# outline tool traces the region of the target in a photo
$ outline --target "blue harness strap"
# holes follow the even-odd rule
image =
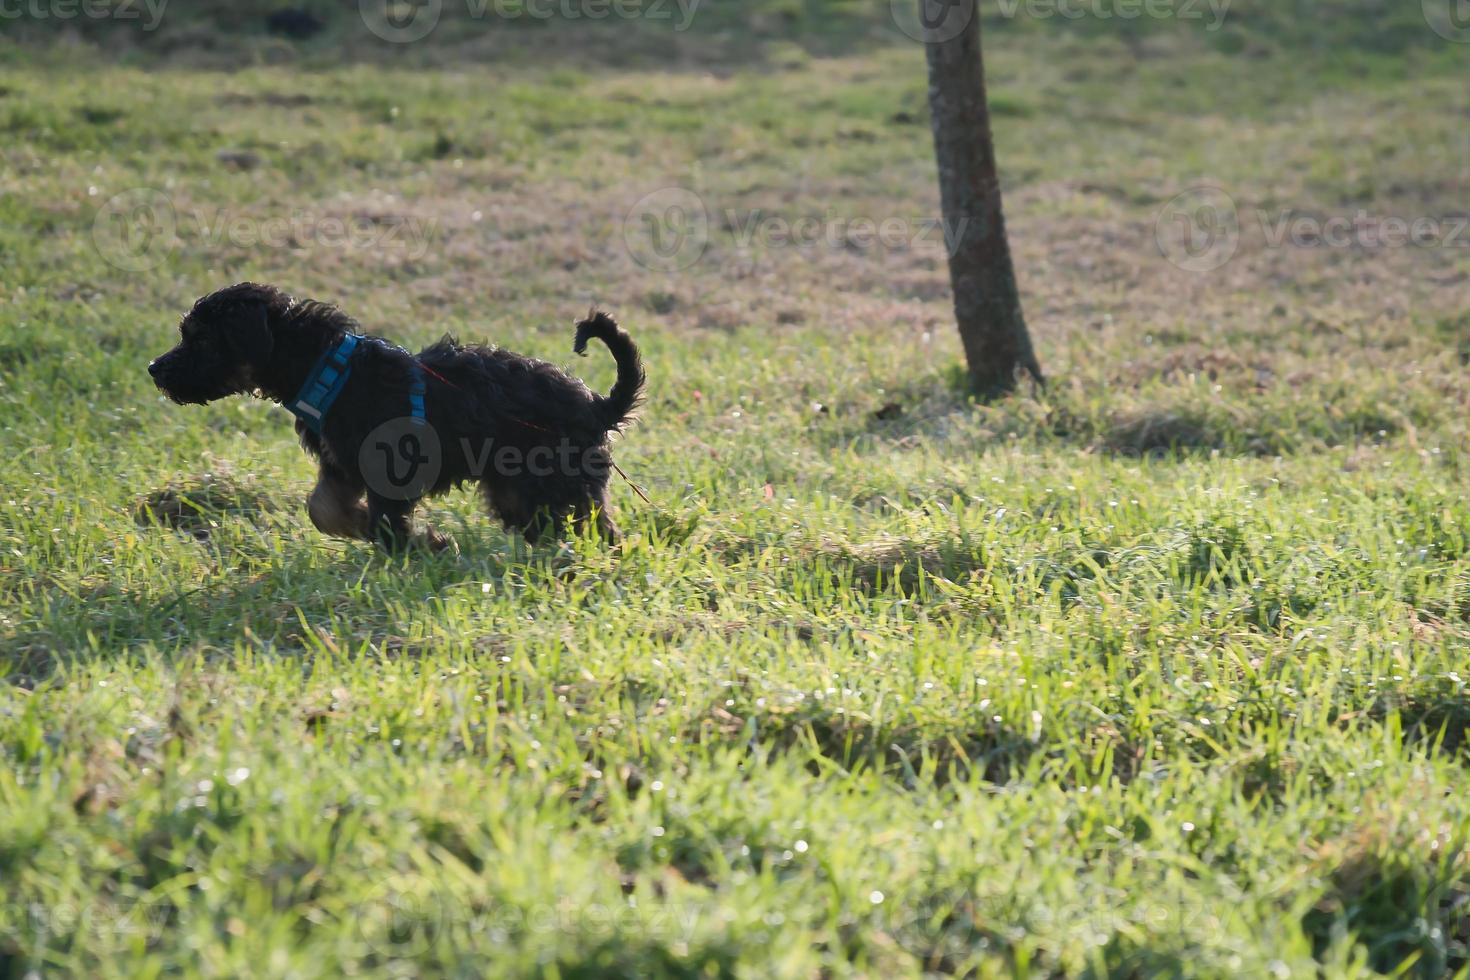
[[[285,406],[314,433],[320,434],[325,417],[344,389],[351,375],[351,357],[365,337],[349,334],[324,353],[308,376],[296,398]],[[414,359],[409,394],[411,416],[420,423],[426,420],[426,386],[423,370]]]
[[[426,409],[425,405],[426,393],[426,384],[423,371],[415,358],[413,362],[409,398],[411,413],[412,418],[418,423],[424,423],[426,419]]]
[[[349,334],[323,354],[307,378],[296,398],[286,407],[313,431],[319,434],[324,418],[345,387],[351,373],[350,359],[362,338]]]

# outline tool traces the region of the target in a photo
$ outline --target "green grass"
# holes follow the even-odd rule
[[[1454,219],[1470,184],[1464,50],[1383,28],[1378,49],[1344,21],[1323,53],[1308,21],[1241,1],[1242,49],[1159,27],[1142,39],[1089,25],[1001,24],[992,31],[989,66],[1014,249],[1048,388],[985,407],[963,395],[942,248],[738,242],[750,216],[920,222],[937,212],[921,49],[881,29],[871,6],[721,8],[678,44],[676,65],[607,53],[614,27],[547,26],[548,55],[493,60],[497,34],[454,33],[401,54],[271,41],[237,23],[213,51],[187,47],[204,27],[187,13],[122,55],[101,57],[91,25],[50,47],[0,45],[0,975],[673,975],[1464,976],[1470,968],[1470,353],[1470,248],[1273,247],[1265,233],[1280,214]],[[645,348],[652,399],[617,458],[653,502],[615,488],[627,549],[617,559],[587,542],[533,551],[490,525],[464,493],[426,508],[460,554],[399,560],[315,534],[303,511],[313,472],[281,410],[244,399],[188,410],[161,402],[143,370],[195,296],[247,276],[341,304],[377,334],[419,345],[447,330],[568,363],[572,322],[593,300],[615,311]],[[713,215],[707,254],[684,271],[646,270],[625,245],[624,216],[645,193],[692,187]],[[1237,255],[1210,273],[1185,273],[1162,259],[1154,230],[1175,195],[1204,183],[1229,192],[1243,227]],[[168,202],[171,235],[112,238],[108,201],[141,188]],[[257,242],[262,221],[300,213],[301,241]],[[334,220],[377,231],[360,249],[325,234]],[[572,365],[600,389],[612,382],[606,357]]]

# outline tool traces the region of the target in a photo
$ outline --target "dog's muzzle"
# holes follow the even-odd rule
[[[170,381],[178,380],[179,368],[178,358],[170,352],[158,357],[148,364],[148,374],[159,387],[166,387]]]
[[[173,400],[182,402],[188,400],[180,396],[177,390],[179,378],[176,361],[165,355],[154,360],[148,366],[148,372],[156,387],[163,393]]]

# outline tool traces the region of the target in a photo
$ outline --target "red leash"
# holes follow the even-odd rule
[[[420,360],[418,360],[419,367],[428,374],[446,385],[457,390],[461,390],[458,386],[444,377],[436,371]]]

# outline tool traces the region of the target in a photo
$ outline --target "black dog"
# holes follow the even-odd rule
[[[579,529],[590,525],[606,540],[616,542],[619,532],[608,514],[609,434],[626,426],[642,397],[645,376],[637,346],[607,313],[594,313],[577,325],[574,351],[582,355],[591,337],[605,342],[615,358],[619,377],[608,395],[600,395],[551,364],[490,347],[461,345],[447,337],[416,355],[360,333],[357,322],[331,305],[292,298],[268,284],[240,283],[200,299],[181,322],[181,343],[148,366],[156,385],[177,404],[201,404],[250,391],[292,410],[303,447],[320,462],[320,474],[307,506],[312,523],[325,534],[376,541],[395,551],[411,541],[411,516],[419,499],[477,480],[490,509],[531,543],[570,520]],[[425,541],[436,549],[449,545],[448,539],[430,530]]]

